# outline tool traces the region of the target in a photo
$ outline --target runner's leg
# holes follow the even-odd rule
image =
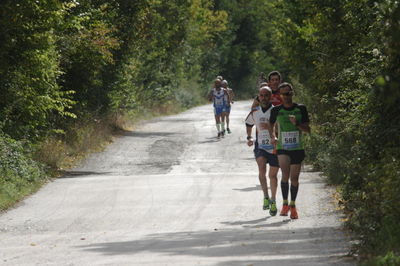
[[[277,187],[277,176],[279,169],[279,167],[269,167],[269,177],[270,181],[271,195],[271,199],[274,200],[276,199]]]
[[[270,209],[270,214],[271,216],[275,216],[277,213],[276,197],[277,189],[277,175],[279,168],[280,167],[273,166],[271,167],[270,165],[269,170],[269,175],[271,192]]]
[[[229,121],[230,123],[229,118],[230,112],[227,112],[226,115],[226,124],[228,130],[229,128]],[[228,133],[230,133],[229,131]]]
[[[218,134],[218,138],[220,135],[221,130],[220,123],[221,123],[220,120],[221,119],[220,115],[215,115],[216,126]]]
[[[282,195],[284,202],[284,204],[287,203],[289,190],[289,185],[288,183],[290,175],[290,158],[288,155],[284,154],[279,154],[278,157],[279,163],[282,173],[281,187]]]
[[[290,182],[291,200],[291,206],[293,202],[293,206],[296,199],[299,185],[299,177],[301,168],[301,164],[292,164],[290,167]]]
[[[281,187],[283,202],[283,207],[282,207],[280,215],[283,216],[287,216],[289,211],[288,201],[289,185],[288,181],[290,176],[290,158],[288,155],[284,154],[279,154],[278,157],[279,165],[281,169],[282,173]]]
[[[259,171],[259,178],[260,184],[262,188],[264,196],[264,198],[269,198],[267,181],[266,178],[266,158],[262,156],[260,156],[256,159]]]
[[[289,206],[290,204],[290,218],[293,219],[298,219],[298,215],[296,205],[295,203],[299,187],[299,183],[298,181],[301,168],[301,164],[292,164],[290,167],[290,182],[291,180],[290,188],[291,200]]]
[[[224,135],[225,129],[225,122],[226,112],[222,112],[221,117],[221,131]]]

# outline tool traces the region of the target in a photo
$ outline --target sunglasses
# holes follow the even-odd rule
[[[290,92],[282,93],[279,94],[281,95],[288,96],[292,96],[293,94],[293,93],[291,90]]]
[[[265,97],[269,97],[271,95],[269,94],[259,94],[259,96]]]

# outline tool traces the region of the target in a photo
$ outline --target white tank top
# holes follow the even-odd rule
[[[219,91],[215,88],[213,89],[214,107],[223,107],[225,103],[224,97],[225,95],[224,89],[221,88]]]
[[[270,125],[269,118],[270,120],[271,109],[275,106],[271,105],[270,108],[267,109],[265,113],[263,112],[261,107],[259,105],[256,110],[251,112],[246,119],[245,123],[251,125],[256,125],[256,133],[257,135],[256,140],[258,144],[258,148],[261,149],[265,150],[270,153],[272,153],[274,148],[274,147],[271,143],[271,137],[269,133],[268,128]]]

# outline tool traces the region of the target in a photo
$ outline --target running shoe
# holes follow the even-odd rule
[[[221,135],[223,138],[225,134],[225,130],[221,131]]]
[[[270,202],[268,198],[264,198],[263,203],[263,210],[265,210],[269,209],[270,205]]]
[[[293,219],[298,219],[298,215],[297,210],[295,206],[290,206],[290,218]]]
[[[288,216],[289,209],[289,205],[284,204],[282,207],[280,214],[280,216]]]
[[[220,138],[221,136],[221,132],[218,132],[217,138]]]
[[[277,208],[276,203],[275,201],[271,201],[270,210],[269,212],[271,216],[275,216],[277,213]]]
[[[231,134],[231,131],[228,127],[227,130],[228,134]]]

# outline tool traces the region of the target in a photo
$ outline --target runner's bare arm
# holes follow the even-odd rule
[[[270,136],[271,136],[273,140],[274,140],[278,139],[276,137],[277,133],[276,126],[275,128],[276,123],[270,123],[271,130],[272,129],[273,129],[271,133],[270,131]]]
[[[257,107],[259,106],[259,102],[257,96],[256,99],[255,97],[251,108],[252,110]]]
[[[306,133],[311,133],[311,129],[308,122],[306,123],[302,123],[297,125],[297,129],[298,128],[302,131]]]
[[[272,124],[270,123],[266,124],[268,125],[267,128],[268,126],[268,131],[271,137],[271,144],[275,145],[276,144],[276,140],[274,136],[275,136],[274,132],[274,128]]]
[[[247,125],[246,126],[247,140],[247,144],[248,146],[252,146],[254,142],[252,136],[252,128],[254,127]]]
[[[294,116],[290,116],[289,119],[291,123],[297,127],[297,128],[306,133],[310,133],[311,131],[310,127],[308,122],[302,123],[298,122]]]
[[[231,103],[231,97],[230,92],[229,94],[227,90],[225,90],[225,93],[228,97],[228,103]]]

